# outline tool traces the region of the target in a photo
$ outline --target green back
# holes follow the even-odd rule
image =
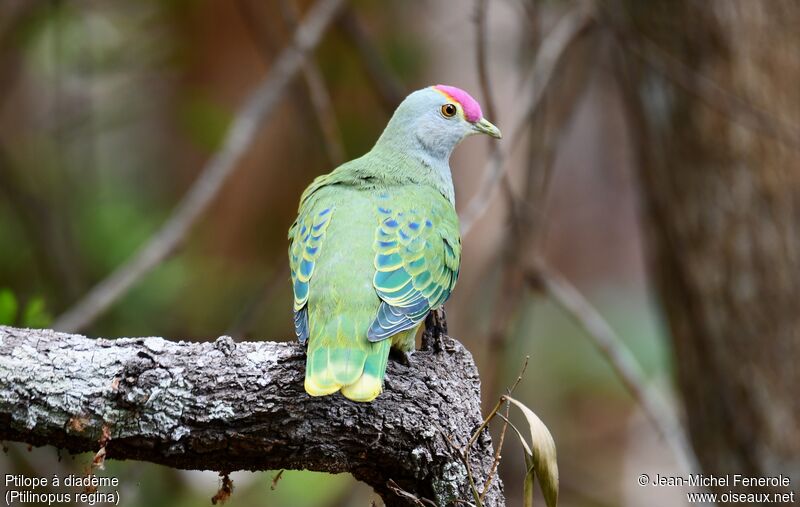
[[[367,176],[373,171],[362,165],[376,163],[374,157],[365,156],[315,180],[303,195],[297,220],[289,231],[291,276],[293,284],[296,331],[301,342],[309,341],[305,389],[312,395],[329,394],[341,389],[344,395],[364,402],[380,394],[390,343],[405,349],[413,348],[414,334],[429,311],[442,305],[452,290],[457,278],[461,251],[457,217],[451,202],[432,186],[376,180]]]

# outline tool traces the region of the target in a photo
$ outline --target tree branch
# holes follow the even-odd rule
[[[221,149],[208,161],[201,174],[170,217],[147,243],[127,261],[97,285],[73,307],[58,318],[54,324],[54,328],[65,331],[82,330],[121,297],[141,278],[152,270],[177,249],[198,219],[213,201],[229,176],[234,172],[238,162],[255,138],[260,128],[285,92],[289,83],[300,70],[306,54],[318,44],[323,34],[343,4],[345,0],[318,0],[294,34],[292,44],[279,55],[268,76],[242,106],[229,129]]]
[[[531,285],[544,291],[566,314],[577,322],[601,353],[630,394],[637,402],[651,423],[672,450],[682,470],[691,474],[699,472],[700,468],[685,431],[671,404],[665,399],[659,391],[646,380],[644,372],[633,354],[604,318],[566,278],[543,262],[539,262],[535,269],[528,274],[527,279]]]
[[[377,92],[378,96],[387,112],[391,115],[407,94],[405,88],[393,73],[379,51],[359,16],[351,7],[346,7],[338,20],[338,24],[358,53],[367,75]]]
[[[309,101],[313,109],[321,131],[329,161],[333,167],[337,167],[346,161],[346,155],[340,130],[333,107],[331,95],[321,70],[313,58],[308,57],[303,63],[303,72]],[[282,0],[281,7],[286,23],[292,30],[296,30],[300,14],[294,2],[290,0]]]
[[[297,343],[239,342],[223,336],[214,342],[174,342],[158,338],[93,339],[46,330],[30,330],[0,326],[0,439],[61,447],[73,452],[97,451],[104,431],[111,435],[104,447],[107,458],[144,460],[184,469],[206,469],[227,472],[236,470],[307,469],[334,473],[347,472],[376,489],[388,506],[409,505],[410,500],[394,494],[390,481],[416,497],[429,499],[441,506],[472,498],[465,466],[447,439],[462,448],[481,422],[478,372],[468,351],[452,338],[441,336],[436,347],[427,347],[415,354],[411,368],[390,360],[385,392],[373,403],[354,403],[340,396],[312,398],[303,391],[304,351]],[[472,448],[470,465],[475,483],[484,484],[493,461],[491,438],[485,430]],[[489,487],[484,506],[503,506],[502,487],[496,478]],[[428,333],[425,344],[434,341]]]
[[[572,44],[594,21],[594,13],[591,7],[581,7],[567,12],[550,31],[539,47],[532,72],[533,92],[527,99],[527,103],[517,109],[517,116],[511,124],[512,138],[503,143],[502,147],[492,152],[484,170],[478,190],[468,203],[460,217],[462,238],[468,235],[477,221],[481,218],[488,208],[497,186],[508,169],[508,164],[503,165],[514,149],[521,141],[525,127],[535,115],[543,101],[546,92],[564,55]]]

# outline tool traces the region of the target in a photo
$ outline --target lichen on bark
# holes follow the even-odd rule
[[[105,426],[111,437],[106,444],[107,458],[144,460],[179,468],[223,471],[246,470],[305,469],[335,473],[346,472],[372,486],[389,505],[407,505],[409,501],[396,495],[387,486],[389,479],[410,493],[445,505],[472,498],[464,466],[457,453],[481,422],[479,377],[470,353],[453,338],[425,336],[426,347],[414,354],[410,367],[390,360],[384,393],[373,403],[354,403],[338,395],[313,399],[303,391],[304,351],[298,343],[236,342],[225,336],[213,342],[173,341],[155,337],[140,338],[94,339],[51,331],[0,327],[0,439],[61,447],[73,452],[96,451]],[[473,448],[470,464],[477,484],[483,484],[493,462],[491,438],[486,432]],[[504,506],[501,482],[493,480],[484,504],[488,506]]]

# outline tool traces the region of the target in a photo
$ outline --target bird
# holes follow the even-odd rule
[[[434,85],[412,92],[401,102],[371,150],[314,179],[301,195],[297,217],[288,231],[295,332],[300,343],[306,345],[305,391],[313,397],[338,393],[355,402],[371,402],[381,393],[391,347],[404,354],[414,353],[416,334],[429,312],[440,308],[452,293],[460,270],[461,240],[449,159],[455,147],[467,137],[478,133],[501,139],[501,131],[484,117],[479,103],[463,89],[447,85]]]

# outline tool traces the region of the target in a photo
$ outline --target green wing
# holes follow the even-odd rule
[[[447,300],[456,282],[460,265],[461,245],[457,215],[448,202],[435,202],[425,210],[411,210],[395,212],[387,208],[378,208],[383,217],[376,233],[374,243],[376,272],[373,279],[373,284],[382,302],[368,332],[368,339],[373,342],[383,340],[402,331],[416,327],[431,310],[439,307]]]
[[[305,343],[309,336],[307,304],[309,293],[309,282],[314,272],[316,262],[319,257],[326,230],[330,222],[334,211],[332,206],[327,206],[317,201],[307,199],[304,195],[298,217],[290,229],[289,234],[290,246],[289,250],[290,268],[294,297],[294,319],[296,335],[301,343]]]

